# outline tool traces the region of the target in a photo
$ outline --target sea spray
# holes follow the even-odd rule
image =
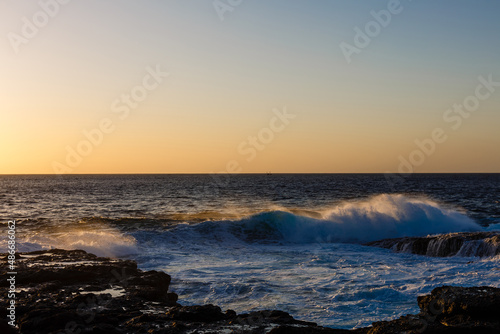
[[[238,220],[208,221],[193,225],[180,225],[161,237],[173,242],[208,243],[214,241],[232,243],[245,242],[249,243],[278,242],[295,243],[299,244],[331,242],[354,243],[361,243],[389,238],[470,231],[480,231],[484,229],[464,214],[452,209],[445,208],[436,202],[426,198],[414,198],[398,194],[393,195],[383,194],[365,200],[353,202],[344,202],[331,209],[324,209],[322,219],[314,218],[283,211],[275,211],[263,212]]]

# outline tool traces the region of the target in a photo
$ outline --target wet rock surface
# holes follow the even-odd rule
[[[500,254],[500,233],[496,232],[462,232],[423,237],[408,237],[382,240],[368,243],[365,245],[391,249],[397,252],[403,252],[436,257],[462,256],[473,257],[488,257],[495,256]]]
[[[0,296],[0,333],[182,333],[402,333],[500,333],[500,289],[488,287],[469,288],[443,287],[433,290],[431,294],[417,298],[421,311],[419,315],[409,315],[393,321],[376,322],[370,327],[353,330],[324,328],[313,323],[296,320],[285,311],[259,311],[240,315],[231,310],[222,311],[220,307],[213,305],[181,306],[177,301],[177,295],[169,291],[170,276],[162,272],[140,270],[134,261],[103,258],[81,251],[51,250],[26,253],[20,253],[16,263],[17,267],[16,284],[16,323],[19,328],[13,328],[7,324],[6,306],[8,302],[6,293]],[[6,292],[8,274],[4,272],[0,277],[0,286]],[[5,253],[0,258],[6,261]]]
[[[444,286],[435,289],[428,295],[418,297],[418,304],[421,311],[418,315],[408,315],[392,321],[375,322],[368,332],[369,334],[382,333],[494,333],[500,333],[500,289],[491,287],[458,287]]]

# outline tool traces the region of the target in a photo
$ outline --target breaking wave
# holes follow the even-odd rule
[[[208,242],[212,241],[223,242],[233,241],[256,242],[279,242],[304,244],[308,243],[329,242],[361,243],[383,239],[407,236],[421,236],[454,232],[479,231],[484,229],[464,214],[456,210],[447,208],[432,200],[423,198],[413,198],[398,194],[396,195],[382,194],[363,201],[351,202],[345,202],[331,209],[324,210],[319,214],[321,218],[315,218],[311,215],[305,216],[283,211],[262,212],[240,220],[208,221],[193,225],[180,225],[160,236],[164,241],[173,242]]]

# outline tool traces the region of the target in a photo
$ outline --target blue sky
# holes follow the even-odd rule
[[[63,4],[33,38],[15,48],[12,44],[12,34],[22,35],[24,18],[32,22],[35,14],[43,10],[41,3],[53,3],[57,0],[23,1],[4,0],[0,4],[0,32],[5,36],[0,43],[0,89],[3,93],[0,108],[3,114],[1,146],[5,158],[0,173],[52,173],[54,161],[65,164],[68,146],[76,148],[83,139],[82,131],[96,126],[102,118],[111,117],[117,129],[106,136],[78,166],[67,168],[76,173],[113,172],[207,172],[224,169],[228,160],[241,161],[244,172],[381,172],[398,170],[400,155],[407,160],[415,148],[414,140],[426,138],[435,127],[445,128],[450,137],[414,171],[500,171],[500,161],[496,152],[500,142],[498,135],[500,92],[493,93],[455,132],[443,120],[443,113],[455,103],[460,103],[476,89],[479,76],[500,78],[499,60],[500,3],[493,1],[400,1],[399,12],[348,64],[340,47],[341,42],[354,44],[355,26],[363,30],[366,24],[374,20],[371,11],[387,10],[390,1],[243,1],[219,17],[212,1],[73,1]],[[148,68],[159,65],[171,75],[123,122],[116,120],[110,108],[113,101],[141,82]],[[285,107],[297,116],[283,132],[277,133],[252,162],[247,163],[237,148],[250,136],[260,133],[273,116],[272,109]]]

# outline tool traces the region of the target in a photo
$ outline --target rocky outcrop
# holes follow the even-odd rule
[[[135,262],[103,258],[81,251],[50,250],[17,255],[16,294],[16,322],[18,329],[7,324],[6,306],[9,302],[6,294],[0,295],[0,333],[12,334],[49,333],[175,333],[253,333],[257,334],[306,333],[340,334],[345,333],[388,333],[500,333],[500,289],[489,287],[466,288],[454,287],[441,287],[433,290],[431,294],[417,298],[421,312],[416,315],[408,315],[392,321],[375,322],[371,327],[349,330],[325,328],[310,322],[298,321],[284,311],[260,311],[242,314],[229,310],[223,312],[220,307],[213,305],[183,306],[177,303],[177,295],[169,292],[170,276],[162,272],[138,270]],[[0,287],[8,287],[7,274],[1,274]],[[0,258],[6,262],[5,253]]]
[[[468,288],[445,286],[434,289],[430,295],[418,297],[418,304],[421,311],[418,315],[408,315],[392,321],[375,322],[368,332],[369,334],[424,333],[500,333],[500,289],[489,287],[472,287]]]
[[[437,257],[462,256],[467,257],[488,257],[500,254],[500,233],[496,232],[464,232],[462,233],[454,233],[422,237],[408,237],[382,240],[368,243],[365,245],[378,247],[387,248],[397,252],[404,252],[422,255]]]

